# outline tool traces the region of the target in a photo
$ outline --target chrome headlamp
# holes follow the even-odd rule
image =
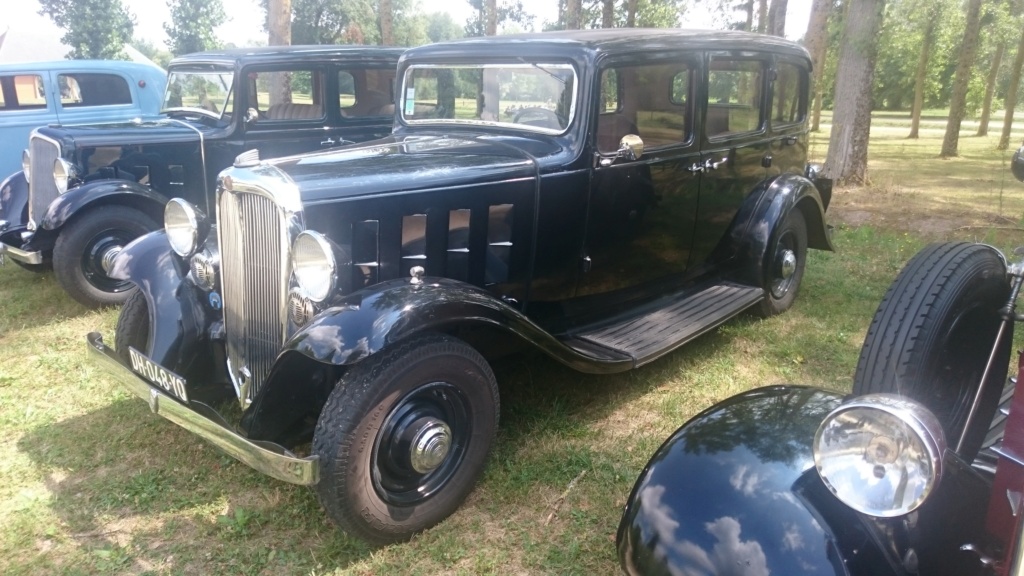
[[[27,183],[30,183],[30,174],[31,170],[30,155],[29,151],[25,149],[22,154],[22,167],[25,179]]]
[[[183,258],[187,258],[194,254],[199,245],[200,239],[200,228],[205,219],[203,215],[190,203],[179,198],[173,198],[165,205],[164,226],[170,246],[174,252]]]
[[[77,170],[75,166],[62,158],[59,158],[54,161],[53,174],[54,183],[59,193],[62,194],[66,193],[71,181],[77,177]]]
[[[824,483],[841,502],[862,513],[878,517],[894,517],[906,514],[918,508],[937,487],[942,474],[942,458],[946,445],[942,429],[934,415],[920,404],[905,398],[887,394],[872,394],[856,398],[840,406],[826,417],[815,434],[813,451],[816,468]]]
[[[297,236],[292,246],[293,264],[293,271],[299,292],[302,296],[314,302],[319,303],[327,299],[333,291],[336,283],[336,264],[332,248],[324,236],[314,231],[304,231]]]

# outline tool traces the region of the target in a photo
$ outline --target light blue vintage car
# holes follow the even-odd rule
[[[129,119],[157,114],[160,110],[166,79],[166,72],[158,66],[122,61],[60,60],[62,61],[4,64],[0,65],[0,179],[21,170],[22,151],[27,147],[30,133],[35,128],[50,124],[80,124]]]

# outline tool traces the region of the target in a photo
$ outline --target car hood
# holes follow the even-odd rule
[[[433,135],[429,136],[392,137],[314,154],[279,159],[272,162],[292,178],[300,190],[303,202],[308,204],[349,197],[405,192],[443,187],[447,188],[515,179],[534,178],[537,173],[536,163],[530,155],[515,147],[503,143],[456,136]]]
[[[40,134],[58,141],[66,148],[73,146],[77,148],[103,146],[121,146],[141,144],[154,144],[198,141],[201,133],[212,133],[215,129],[201,124],[162,116],[157,116],[113,123],[70,125],[52,125],[38,129]]]

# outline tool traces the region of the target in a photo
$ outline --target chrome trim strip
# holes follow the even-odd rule
[[[43,264],[43,256],[41,251],[26,251],[13,246],[2,243],[0,243],[0,256],[8,255],[14,260],[29,264]]]
[[[211,443],[222,451],[258,471],[282,481],[300,485],[315,485],[320,479],[319,459],[316,455],[300,459],[275,444],[253,441],[242,436],[233,430],[215,414],[202,414],[196,409],[180,403],[148,383],[122,364],[112,349],[106,346],[99,332],[90,332],[87,337],[89,358],[96,365],[103,369],[131,393],[147,402],[153,412]]]
[[[199,138],[200,149],[201,169],[204,197],[208,198],[209,194],[207,178],[204,136],[203,132],[190,124],[186,122],[173,118],[169,118],[168,120],[186,127],[196,132]]]

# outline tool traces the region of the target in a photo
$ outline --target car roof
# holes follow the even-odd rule
[[[557,31],[465,38],[410,49],[406,54],[405,59],[442,55],[451,56],[459,52],[485,53],[490,55],[530,53],[534,52],[580,54],[649,52],[653,49],[677,49],[682,48],[712,50],[760,49],[809,58],[807,51],[798,44],[780,37],[748,32],[711,30],[662,28],[611,28],[603,29]]]
[[[0,73],[58,71],[108,71],[116,70],[125,71],[150,72],[157,69],[162,75],[164,70],[155,65],[121,60],[56,60],[52,61],[7,63],[0,64]]]
[[[177,57],[170,63],[170,67],[192,64],[216,64],[232,66],[242,66],[255,63],[289,62],[299,60],[310,60],[381,59],[397,59],[407,49],[403,47],[350,45],[296,45],[292,46],[270,46],[227,49],[194,53]]]

